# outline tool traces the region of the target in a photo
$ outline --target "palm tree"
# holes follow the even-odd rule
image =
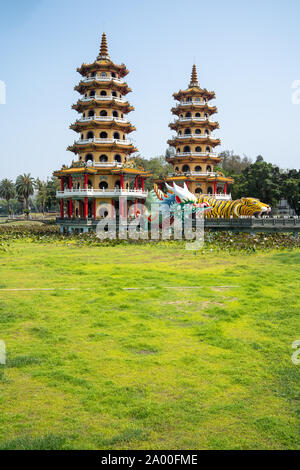
[[[43,218],[45,213],[45,208],[48,198],[48,189],[47,182],[45,182],[39,179],[36,180],[36,185],[38,190],[37,195],[37,202],[43,214]]]
[[[28,201],[29,203],[29,198],[34,192],[34,178],[32,178],[30,174],[25,174],[23,175],[19,175],[16,180],[16,186],[17,194],[20,200],[23,200],[24,208],[24,213],[29,214],[29,208]]]
[[[8,217],[10,214],[10,200],[14,198],[16,194],[15,186],[13,182],[11,180],[7,179],[3,179],[0,183],[0,197],[6,200],[7,204],[8,213]]]

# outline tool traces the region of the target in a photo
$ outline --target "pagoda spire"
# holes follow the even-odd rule
[[[107,43],[106,34],[103,32],[102,36],[100,49],[100,53],[97,58],[100,59],[105,58],[109,58],[108,49]]]
[[[190,87],[195,87],[193,86],[199,87],[199,85],[197,75],[196,65],[194,64],[192,68],[191,79],[189,86]]]

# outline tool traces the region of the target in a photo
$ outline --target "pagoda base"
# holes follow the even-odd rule
[[[70,218],[56,218],[56,224],[59,225],[61,234],[65,234],[78,233],[76,234],[84,233],[95,232],[98,222],[99,224],[100,219],[89,218],[83,219],[78,218],[74,219]]]

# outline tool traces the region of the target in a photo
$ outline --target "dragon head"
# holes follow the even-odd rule
[[[210,207],[208,202],[198,202],[198,200],[195,195],[190,192],[185,182],[182,188],[173,182],[173,186],[169,186],[166,182],[166,186],[169,194],[174,194],[176,202],[182,206],[187,204],[191,205],[191,209],[193,213],[194,212],[200,209],[209,210]]]

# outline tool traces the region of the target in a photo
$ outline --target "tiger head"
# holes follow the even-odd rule
[[[244,215],[251,216],[261,217],[262,214],[269,214],[272,208],[268,205],[263,203],[257,199],[255,198],[248,197],[246,198],[242,198],[237,202],[239,202],[238,209],[240,215]]]

